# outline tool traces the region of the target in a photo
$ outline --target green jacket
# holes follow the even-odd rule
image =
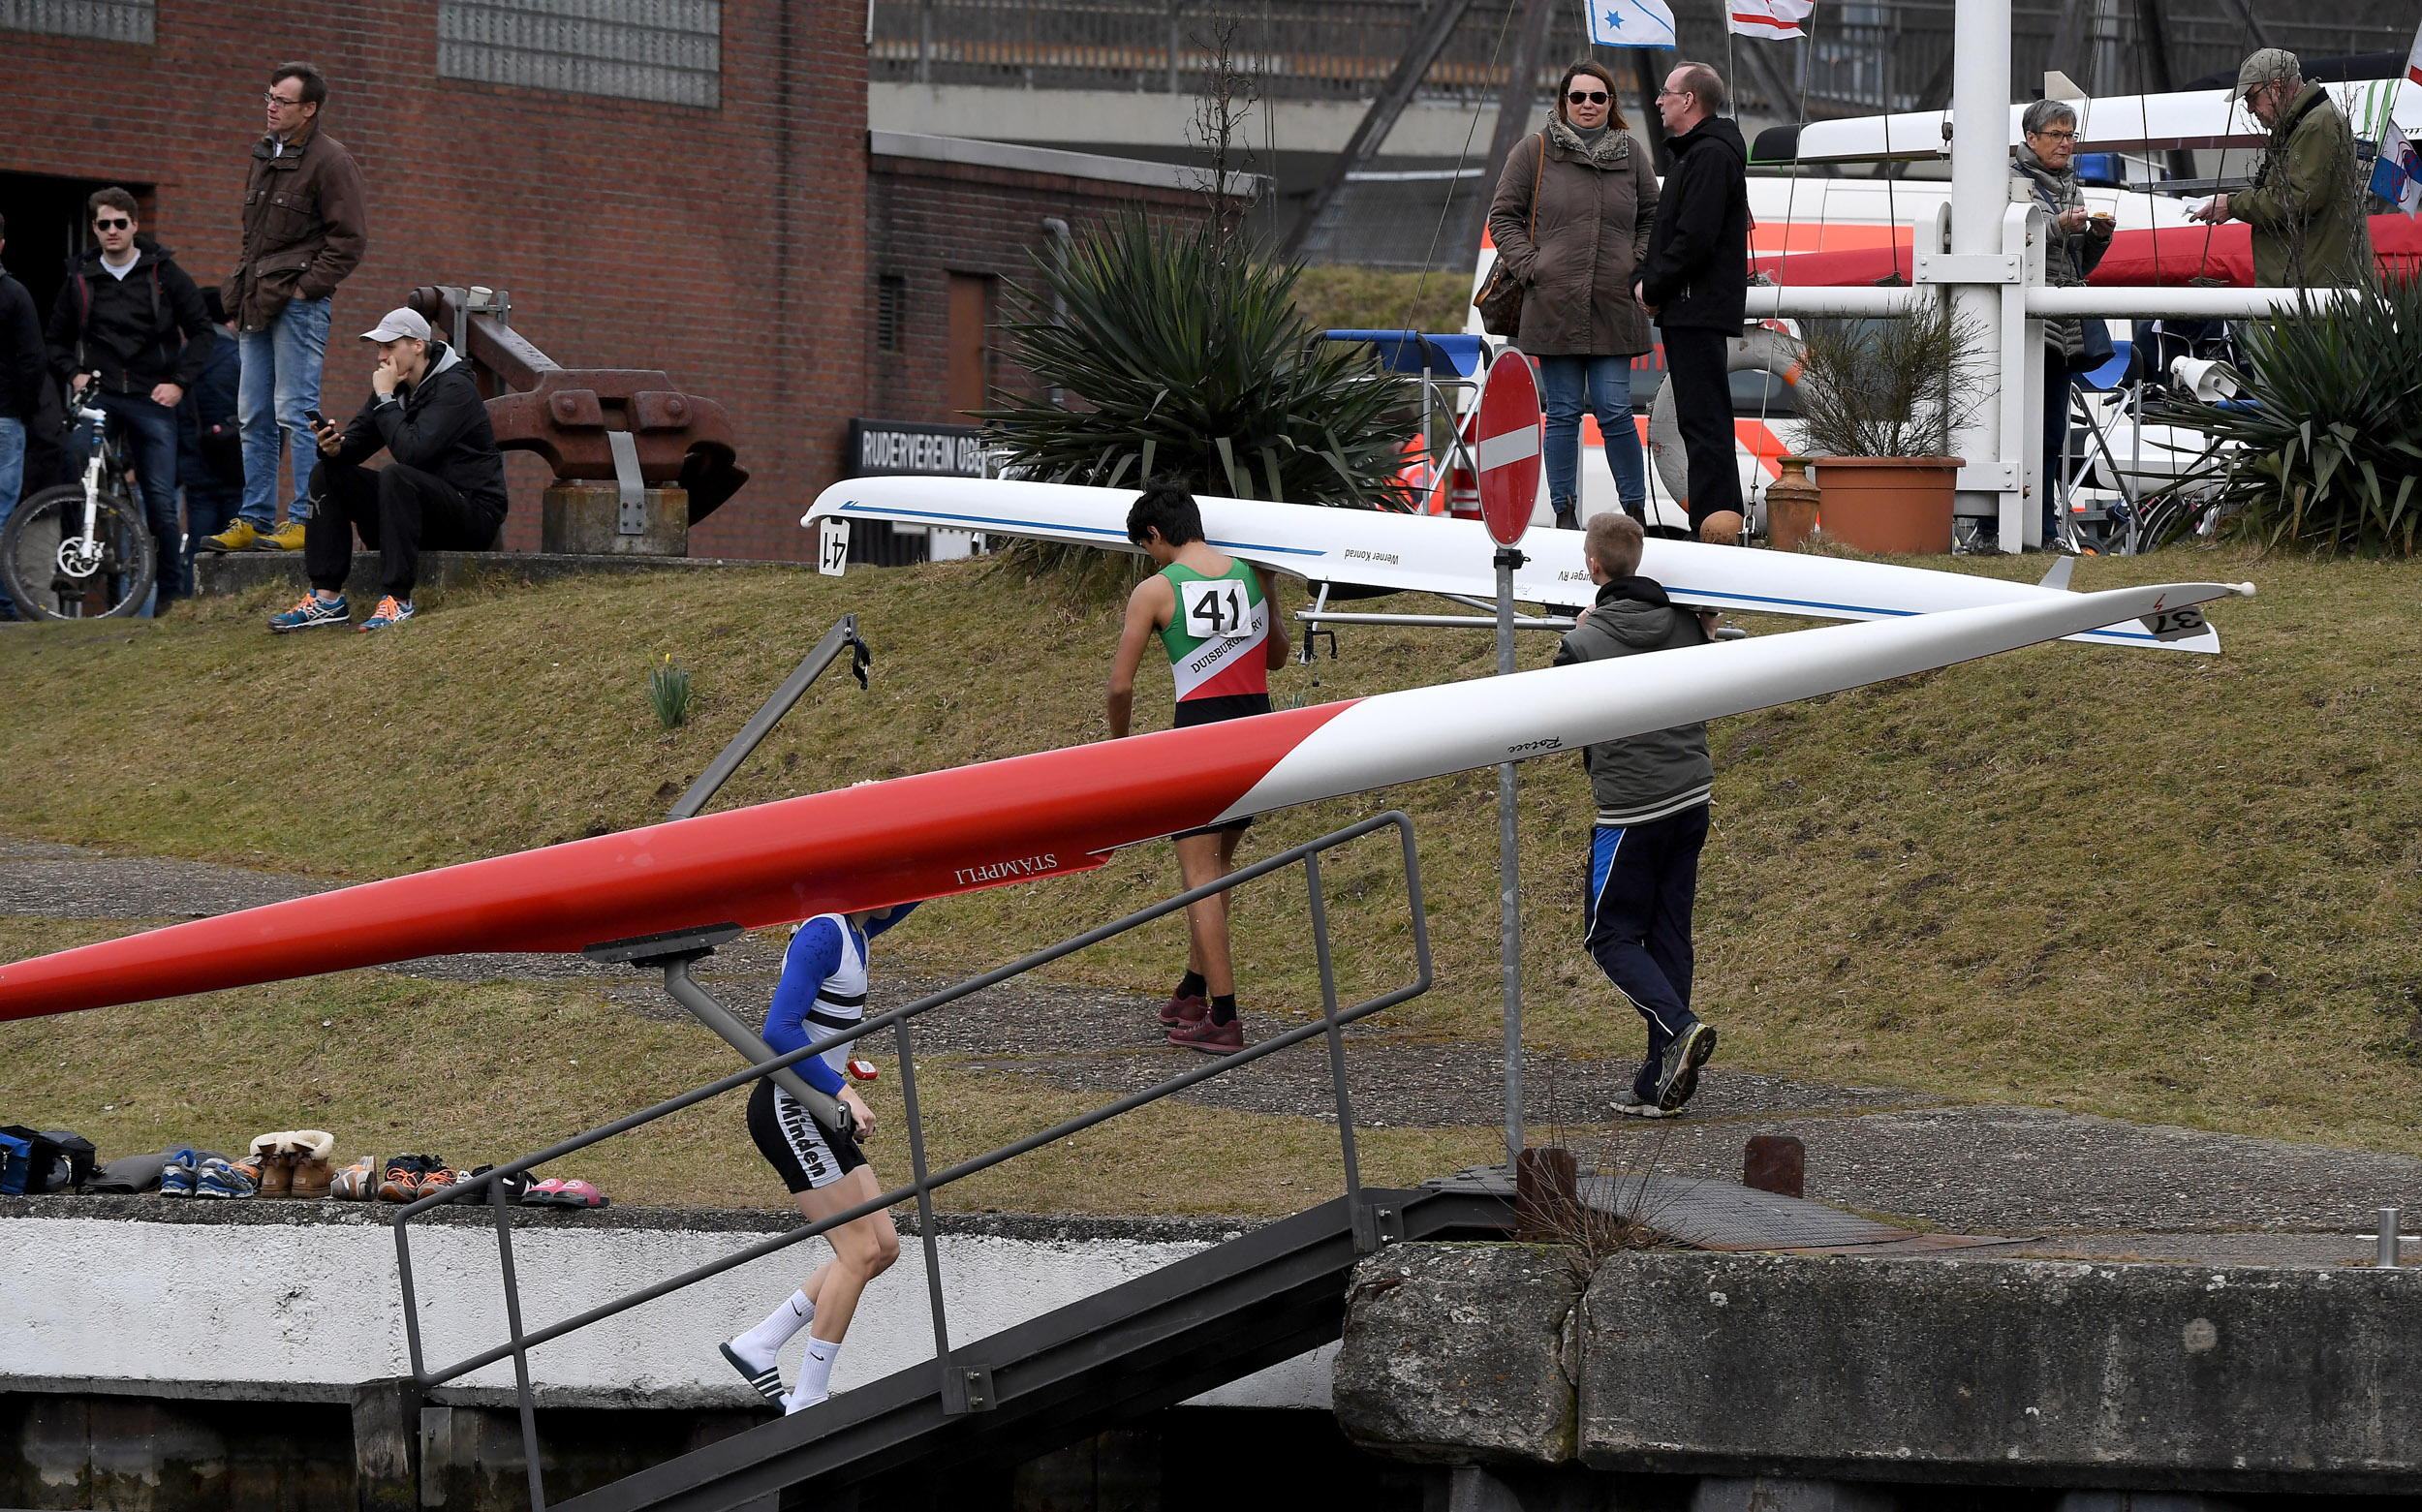
[[[2229,214],[2251,227],[2256,284],[2265,287],[2308,287],[2354,284],[2372,272],[2372,252],[2365,210],[2366,187],[2359,175],[2352,138],[2346,121],[2319,84],[2308,83],[2284,110],[2251,188],[2229,198]]]

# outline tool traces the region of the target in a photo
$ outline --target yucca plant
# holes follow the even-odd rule
[[[2171,399],[2151,407],[2156,417],[2197,429],[2234,448],[2220,451],[2210,472],[2229,531],[2274,549],[2293,545],[2327,554],[2413,554],[2422,514],[2422,276],[2391,275],[2342,303],[2236,324],[2247,381],[2242,403],[2223,410]]]
[[[1028,478],[1112,487],[1133,486],[1157,474],[1184,475],[1204,492],[1243,498],[1374,509],[1408,509],[1412,496],[1398,480],[1414,397],[1407,382],[1382,370],[1371,348],[1324,341],[1300,319],[1291,299],[1299,267],[1254,261],[1213,226],[1178,227],[1129,212],[1035,255],[1042,288],[1011,287],[1014,316],[1002,328],[1009,354],[1039,383],[1064,391],[1068,404],[1008,402],[980,414],[989,435]]]
[[[663,729],[671,730],[686,723],[690,709],[692,694],[690,675],[686,668],[675,665],[669,653],[650,663],[648,681],[648,695],[650,704]]]

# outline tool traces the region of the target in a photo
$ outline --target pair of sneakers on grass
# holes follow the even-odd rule
[[[351,624],[348,601],[341,593],[330,597],[315,590],[306,593],[292,608],[271,617],[266,624],[273,633],[284,633],[314,628],[342,628]],[[412,601],[388,595],[383,596],[373,613],[356,629],[361,633],[389,629],[415,616]]]

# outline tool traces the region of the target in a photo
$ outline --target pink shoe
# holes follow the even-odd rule
[[[609,1206],[608,1200],[589,1182],[577,1179],[564,1182],[555,1193],[554,1206],[580,1209],[596,1209]]]
[[[528,1188],[522,1199],[522,1206],[550,1207],[559,1205],[558,1198],[564,1186],[562,1179],[550,1178]]]
[[[1222,1056],[1244,1048],[1241,1016],[1232,1019],[1225,1025],[1214,1024],[1206,1014],[1203,1018],[1169,1030],[1168,1043]]]

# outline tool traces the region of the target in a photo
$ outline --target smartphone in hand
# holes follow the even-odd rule
[[[324,416],[315,409],[307,409],[302,412],[302,417],[315,431],[326,423]]]

